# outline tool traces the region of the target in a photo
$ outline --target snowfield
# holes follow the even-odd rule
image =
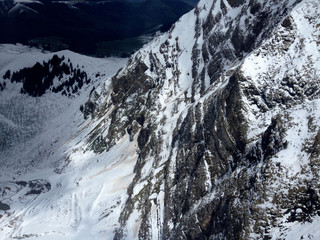
[[[1,169],[0,174],[0,202],[10,206],[10,210],[6,211],[0,210],[0,239],[112,239],[114,229],[117,225],[121,205],[126,198],[126,189],[133,177],[133,169],[137,156],[134,144],[127,139],[123,139],[123,143],[106,153],[97,155],[85,150],[87,146],[84,140],[93,127],[90,119],[85,121],[83,115],[79,109],[87,100],[93,86],[97,89],[109,81],[108,78],[115,74],[119,68],[126,64],[126,59],[114,58],[100,59],[83,56],[69,51],[63,51],[56,53],[48,53],[35,49],[31,49],[21,45],[0,45],[0,76],[2,77],[9,68],[12,72],[25,67],[30,67],[37,62],[46,61],[55,54],[68,58],[76,65],[83,66],[88,74],[94,81],[85,87],[75,96],[69,98],[58,93],[47,92],[44,96],[35,98],[19,92],[21,83],[7,83],[5,91],[0,92],[0,115],[1,139],[7,139],[4,150],[0,152]]]

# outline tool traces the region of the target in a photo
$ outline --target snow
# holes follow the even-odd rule
[[[26,6],[26,5],[19,3],[18,3],[13,7],[12,7],[8,13],[8,15],[18,14],[22,14],[23,12],[27,12],[35,14],[39,14],[40,13],[35,10]]]
[[[25,142],[11,148],[7,151],[1,153],[0,187],[2,194],[0,201],[9,204],[11,209],[6,212],[1,211],[0,226],[0,239],[11,239],[29,236],[28,239],[112,239],[114,230],[118,225],[118,219],[122,205],[126,198],[126,189],[133,179],[133,170],[137,157],[136,150],[137,146],[126,137],[122,142],[108,152],[97,155],[90,151],[86,150],[86,138],[91,128],[86,128],[91,120],[84,120],[83,116],[79,109],[80,104],[84,104],[93,85],[97,86],[105,81],[114,74],[120,67],[126,63],[126,59],[109,58],[105,59],[100,59],[83,56],[69,51],[63,51],[56,53],[48,53],[18,45],[0,45],[0,77],[9,69],[15,71],[23,67],[30,67],[37,61],[46,61],[56,54],[71,59],[72,63],[83,67],[94,80],[91,86],[86,87],[72,99],[66,97],[59,94],[49,93],[37,98],[19,94],[19,84],[7,84],[7,88],[0,94],[1,124],[8,125],[13,128],[19,138],[23,138]],[[40,179],[51,184],[51,190],[37,195],[26,195],[27,189],[17,184],[16,181],[28,181]],[[99,71],[101,77],[95,77]]]
[[[92,86],[96,86],[105,79],[107,74],[112,75],[118,70],[116,66],[120,66],[127,61],[115,58],[103,59],[97,59],[80,55],[67,50],[54,53],[44,53],[37,49],[25,47],[21,45],[11,45],[5,44],[0,46],[0,76],[2,77],[8,69],[13,72],[25,67],[31,67],[37,62],[48,61],[55,53],[59,56],[65,56],[65,60],[70,59],[75,66],[78,65],[79,67],[86,66],[89,78],[93,79],[93,84],[82,89],[80,95],[76,100],[63,97],[57,102],[57,94],[51,93],[47,93],[45,102],[42,98],[33,98],[26,95],[16,94],[20,91],[21,83],[12,83],[8,81],[6,87],[5,91],[1,92],[0,115],[2,120],[0,125],[4,125],[4,131],[11,131],[10,135],[4,132],[5,136],[9,137],[6,144],[10,146],[18,142],[24,143],[26,139],[31,137],[38,133],[42,128],[46,128],[51,125],[57,129],[58,126],[64,126],[65,120],[75,118],[75,112],[78,121],[83,118],[78,110],[81,104],[84,104],[87,100],[89,91],[91,90]],[[49,123],[48,120],[63,113],[63,117]],[[72,107],[72,112],[65,110]],[[95,77],[97,73],[101,73],[99,77]],[[69,122],[70,128],[73,123]],[[0,152],[0,157],[4,154]]]
[[[244,61],[241,66],[241,71],[247,80],[242,87],[255,87],[260,94],[255,97],[257,104],[243,96],[246,107],[245,112],[249,124],[248,137],[254,144],[266,129],[274,116],[280,115],[285,133],[286,147],[278,152],[275,156],[268,160],[271,165],[281,167],[273,172],[275,176],[271,183],[271,197],[276,191],[288,195],[288,189],[293,188],[299,184],[314,180],[316,174],[311,170],[310,153],[307,149],[311,146],[320,127],[316,123],[320,122],[320,102],[318,94],[314,97],[303,95],[305,88],[299,83],[319,85],[319,70],[320,48],[318,43],[320,22],[319,13],[319,2],[312,0],[308,0],[297,4],[289,15],[293,25],[292,29],[285,29],[280,25],[275,28],[271,38],[263,42],[261,46],[251,53]],[[286,215],[276,221],[280,223],[280,227],[271,227],[270,236],[274,239],[320,239],[320,228],[319,217],[313,217],[312,222],[302,223],[298,222],[288,223]],[[263,92],[272,96],[281,93],[287,98],[292,99],[293,104],[282,104],[276,101],[273,107],[268,107],[261,96]],[[269,201],[259,205],[260,208],[274,209],[275,205]],[[287,76],[292,82],[293,87],[287,86],[282,81]],[[296,97],[296,91],[300,91],[303,96]],[[290,42],[288,47],[286,41]]]
[[[14,0],[15,3],[36,3],[43,4],[39,1],[35,0]]]
[[[314,218],[312,222],[298,223],[300,222],[287,223],[282,227],[286,229],[287,229],[287,233],[283,234],[280,229],[272,229],[270,233],[272,236],[271,240],[281,239],[292,240],[301,239],[305,239],[316,240],[320,238],[320,218],[319,216]]]
[[[306,77],[302,74],[303,79],[298,79],[297,82],[304,80],[307,82],[316,81],[320,67],[320,50],[317,42],[319,38],[319,32],[317,29],[320,23],[319,10],[319,4],[312,0],[302,2],[295,7],[291,14],[296,29],[287,31],[280,25],[274,30],[273,37],[267,40],[257,49],[250,54],[244,61],[241,66],[242,74],[249,80],[246,84],[250,82],[259,89],[268,88],[270,95],[282,88],[285,88],[281,91],[289,97],[289,93],[293,93],[293,89],[283,87],[280,85],[283,78],[288,76],[293,78],[300,72],[304,72],[313,64],[313,79]],[[275,107],[272,112],[268,112],[262,115],[259,113],[259,109],[254,106],[250,106],[251,110],[246,114],[248,115],[251,129],[249,132],[249,139],[260,134],[267,126],[271,122],[271,117],[282,111],[280,107]],[[286,52],[284,51],[285,45],[283,38],[288,38],[293,41]],[[266,105],[261,97],[257,96],[256,100],[261,106]],[[311,25],[308,19],[317,19]],[[246,102],[248,106],[252,103]]]
[[[205,183],[206,189],[209,193],[212,189],[211,176],[211,174],[210,173],[208,164],[206,160],[204,160],[206,173],[206,178],[207,178]]]
[[[309,119],[313,118],[316,123],[320,121],[319,107],[320,109],[320,100],[315,100],[306,103],[302,106],[298,106],[292,109],[288,112],[289,116],[287,117],[291,119],[290,125],[286,127],[286,139],[288,143],[288,147],[275,156],[274,161],[280,163],[290,171],[290,175],[293,176],[298,175],[302,168],[308,164],[309,155],[303,151],[304,147],[308,140],[314,138],[316,133],[309,130],[308,125]],[[310,112],[314,113],[311,117]]]
[[[83,66],[94,81],[71,100],[58,94],[48,93],[40,98],[32,98],[26,95],[16,95],[21,85],[11,82],[0,96],[0,122],[8,132],[12,132],[10,150],[0,153],[2,167],[0,174],[0,201],[10,205],[11,209],[6,212],[0,210],[0,238],[11,239],[28,236],[28,239],[113,239],[115,229],[120,228],[119,218],[127,199],[127,188],[132,182],[135,176],[133,170],[138,157],[137,134],[132,142],[126,134],[108,151],[97,154],[89,150],[89,135],[98,126],[102,131],[102,136],[106,137],[110,122],[108,118],[113,110],[113,105],[95,120],[84,120],[78,107],[88,99],[90,90],[94,86],[99,96],[94,99],[99,106],[110,102],[111,86],[111,78],[127,60],[117,58],[101,59],[87,57],[68,51],[62,51],[55,54],[69,58],[74,65]],[[202,35],[195,40],[195,15],[193,11],[182,17],[173,30],[155,39],[133,56],[150,65],[149,52],[155,54],[160,65],[165,66],[167,61],[175,66],[171,68],[164,68],[165,75],[164,86],[158,93],[155,121],[159,125],[154,134],[163,140],[157,164],[154,157],[146,158],[146,162],[141,170],[141,180],[136,182],[133,188],[133,197],[138,195],[151,182],[153,187],[159,181],[156,177],[164,168],[165,163],[169,161],[167,172],[169,181],[174,178],[176,169],[177,146],[172,146],[172,132],[178,128],[178,119],[184,119],[188,112],[189,107],[208,102],[228,84],[229,78],[239,66],[246,81],[241,83],[243,88],[253,85],[261,92],[266,88],[270,94],[280,90],[289,97],[292,89],[286,86],[281,89],[281,82],[284,76],[297,72],[304,72],[309,63],[313,65],[313,79],[307,75],[302,77],[306,81],[317,79],[320,72],[319,35],[319,5],[312,0],[306,0],[296,6],[291,15],[297,28],[288,35],[283,35],[286,31],[281,25],[277,26],[271,37],[241,62],[226,62],[225,68],[226,72],[211,85],[209,77],[206,72],[206,90],[202,97],[199,93],[192,104],[185,99],[191,96],[191,88],[193,81],[191,74],[193,48],[196,40],[200,48],[204,40]],[[300,104],[289,107],[278,104],[270,110],[259,94],[256,105],[244,96],[240,96],[246,105],[244,112],[249,126],[248,137],[254,145],[277,114],[282,114],[286,131],[285,138],[289,145],[269,161],[284,167],[289,177],[295,177],[308,162],[308,153],[302,151],[306,142],[314,136],[315,132],[310,132],[308,125],[311,117],[316,122],[320,122],[320,103],[318,99],[307,100]],[[48,61],[54,54],[19,45],[0,45],[0,77],[8,69],[15,71],[23,67],[30,67],[37,61]],[[150,222],[152,239],[161,238],[161,230],[164,219],[164,183],[161,183],[160,188],[149,197],[151,208]],[[319,218],[314,218],[314,222],[302,224],[296,222],[285,225],[289,228],[286,239],[309,235],[314,239],[320,239]],[[127,239],[138,239],[138,232],[142,221],[139,207],[135,206],[123,229]],[[38,179],[51,183],[51,190],[37,195],[25,195],[30,189],[19,185],[16,181],[29,181]],[[204,161],[204,169],[207,179],[205,183],[208,194],[192,207],[192,211],[217,197],[212,185],[208,162]],[[201,10],[199,16],[201,22],[209,14],[212,1],[202,0],[197,7]],[[229,18],[236,19],[240,12],[240,8],[232,8],[227,4]],[[168,39],[168,52],[161,55],[159,47]],[[282,37],[287,37],[293,40],[287,51],[283,50],[285,44]],[[274,239],[280,238],[283,231],[273,227],[272,232]],[[216,1],[212,13],[220,12],[220,1]],[[130,65],[120,72],[119,76],[124,75],[134,65]],[[317,21],[309,24],[306,12]],[[272,208],[273,204],[266,202],[260,208]],[[217,26],[222,32],[227,30],[223,23]],[[229,180],[227,174],[216,183]],[[199,71],[206,66],[200,61]],[[152,78],[153,74],[149,69],[146,73]],[[133,101],[136,96],[129,96],[128,101]],[[266,111],[260,111],[261,106],[265,107]],[[182,51],[176,50],[176,43]],[[169,227],[173,228],[174,224],[170,222]],[[121,121],[128,120],[126,115]],[[177,78],[175,71],[180,73]],[[244,24],[244,18],[240,21]]]

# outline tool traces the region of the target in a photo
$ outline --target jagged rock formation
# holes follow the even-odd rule
[[[138,160],[135,166],[135,177],[127,190],[128,198],[119,218],[120,226],[115,233],[114,239],[271,239],[276,236],[284,240],[290,230],[287,226],[288,222],[311,222],[320,215],[319,182],[320,159],[319,154],[319,97],[320,3],[315,0],[280,1],[246,0],[242,1],[220,0],[203,0],[197,5],[196,9],[180,19],[168,33],[156,39],[132,56],[128,64],[112,78],[112,85],[104,93],[93,92],[84,110],[94,118],[105,116],[107,124],[92,130],[89,147],[97,152],[109,151],[124,137],[130,135],[131,141],[137,141]]]

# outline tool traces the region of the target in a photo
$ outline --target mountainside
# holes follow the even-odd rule
[[[195,4],[188,3],[188,1],[172,0],[159,0],[137,1],[116,0],[100,1],[93,0],[87,1],[72,1],[30,0],[0,0],[0,43],[21,43],[39,47],[47,50],[56,51],[64,49],[69,49],[76,52],[98,56],[115,56],[128,55],[137,50],[153,36],[159,31],[166,31],[182,15],[192,9]]]
[[[120,139],[129,134],[132,140],[136,136],[139,149],[138,161],[135,167],[135,177],[128,189],[129,197],[120,216],[121,227],[117,229],[115,239],[132,238],[132,228],[136,229],[140,239],[201,239],[210,238],[219,239],[276,238],[289,231],[286,227],[292,223],[307,222],[319,214],[319,156],[318,152],[319,118],[319,54],[319,1],[283,1],[279,3],[272,1],[201,1],[193,12],[183,17],[172,30],[134,55],[127,66],[112,79],[113,86],[112,101],[115,107],[110,117],[111,125],[104,131],[100,129],[95,133],[101,135],[93,143],[93,149],[98,152],[110,149]],[[315,226],[320,222],[316,217]]]
[[[194,10],[185,15],[165,34],[155,39],[133,55],[125,66],[112,77],[108,78],[92,91],[82,110],[84,119],[80,119],[80,111],[73,109],[74,120],[56,115],[55,121],[59,120],[58,130],[49,124],[40,136],[29,140],[30,147],[37,148],[39,153],[21,151],[12,157],[7,154],[1,172],[0,225],[0,237],[29,239],[320,239],[320,211],[319,186],[320,163],[320,2],[316,0],[286,0],[282,1],[264,0],[202,0]]]

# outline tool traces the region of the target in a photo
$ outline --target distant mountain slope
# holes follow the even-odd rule
[[[153,34],[158,30],[166,30],[183,14],[192,9],[192,5],[178,0],[151,0],[138,2],[118,1],[50,1],[46,0],[32,1],[15,1],[8,0],[0,2],[0,30],[1,34],[0,38],[0,42],[5,43],[28,43],[35,46],[40,46],[49,50],[59,50],[67,48],[71,50],[83,53],[96,55],[103,54],[109,55],[118,51],[117,54],[126,53],[130,53],[143,45],[142,39],[132,39],[142,35]],[[106,42],[128,39],[127,42],[119,42],[123,45],[112,45],[115,49],[111,49]]]

